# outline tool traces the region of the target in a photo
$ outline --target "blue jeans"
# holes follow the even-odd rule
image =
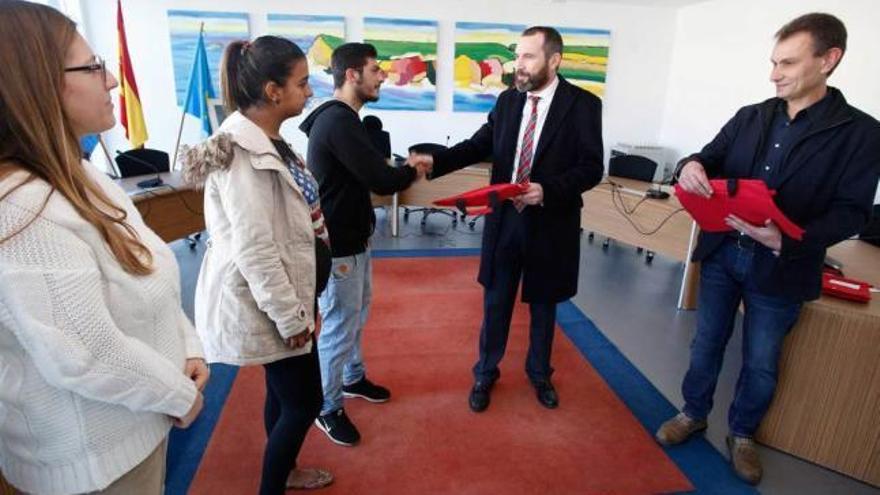
[[[732,333],[740,302],[744,305],[742,344],[743,363],[736,386],[734,399],[728,413],[729,432],[736,436],[751,437],[758,428],[772,400],[777,382],[779,354],[785,337],[797,320],[802,303],[762,293],[756,285],[753,270],[753,258],[756,250],[764,247],[728,238],[715,252],[702,262],[698,303],[697,330],[691,345],[691,361],[682,386],[685,403],[683,410],[689,417],[700,420],[707,418],[713,404],[713,397],[726,346]]]
[[[342,387],[360,381],[365,375],[361,346],[362,331],[367,319],[371,298],[371,257],[369,249],[362,253],[350,256],[333,258],[331,272],[328,284],[318,301],[322,324],[318,339],[318,345],[324,401],[321,411],[322,416],[343,407]]]

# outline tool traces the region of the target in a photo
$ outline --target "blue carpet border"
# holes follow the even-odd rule
[[[187,494],[224,406],[238,372],[239,367],[213,362],[210,366],[211,373],[204,392],[205,402],[201,413],[196,421],[187,429],[171,429],[166,466],[165,494],[170,495],[183,495]]]

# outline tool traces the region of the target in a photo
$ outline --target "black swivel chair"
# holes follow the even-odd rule
[[[382,121],[377,117],[372,115],[368,115],[363,118],[363,123],[372,144],[375,149],[379,151],[386,160],[390,159],[392,156],[390,140],[390,134],[386,131],[384,131]],[[386,204],[374,204],[373,209],[381,208],[384,209]],[[380,196],[372,195],[378,197]]]
[[[638,155],[630,155],[622,153],[616,151],[612,151],[612,155],[609,161],[609,169],[608,173],[609,177],[621,177],[633,179],[650,183],[652,182],[658,165],[654,160]],[[656,254],[651,250],[647,250],[645,257],[646,263],[651,263]],[[607,250],[610,246],[611,238],[604,238],[602,245],[603,250]],[[588,241],[592,242],[596,233],[591,231],[588,235]],[[643,247],[637,246],[636,251],[640,254],[644,251]]]
[[[378,117],[372,115],[364,116],[363,123],[372,142],[375,148],[387,159],[391,158],[390,134],[386,131],[383,130],[383,125],[381,121]]]
[[[138,148],[120,153],[116,156],[115,160],[120,173],[120,177],[125,178],[135,176],[157,174],[169,171],[170,162],[168,153],[160,150],[145,148]]]
[[[457,227],[458,219],[458,214],[456,210],[447,208],[425,207],[410,208],[403,205],[404,215],[404,221],[408,221],[410,213],[422,212],[421,225],[423,228],[426,224],[427,218],[430,214],[437,213],[448,216],[452,219],[452,225]],[[422,153],[429,154],[447,149],[447,147],[443,145],[435,143],[419,143],[409,147],[409,153]]]

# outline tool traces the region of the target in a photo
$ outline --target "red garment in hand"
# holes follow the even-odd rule
[[[528,183],[517,184],[511,183],[505,183],[501,184],[496,184],[472,190],[453,196],[433,201],[433,205],[442,206],[469,207],[488,207],[492,206],[490,199],[493,195],[497,197],[498,202],[518,196],[526,192],[528,188]]]
[[[768,189],[764,181],[757,179],[715,179],[709,181],[713,191],[712,197],[707,198],[684,191],[679,184],[675,185],[675,193],[682,205],[705,232],[724,232],[734,230],[725,223],[724,219],[732,214],[755,226],[763,226],[768,219],[773,221],[785,235],[796,240],[802,240],[804,230],[786,217],[778,208],[773,200],[776,191]]]

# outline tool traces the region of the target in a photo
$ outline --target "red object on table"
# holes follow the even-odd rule
[[[866,282],[843,277],[827,271],[823,273],[822,288],[822,292],[827,295],[862,303],[868,303],[871,299],[870,284]]]
[[[802,241],[804,230],[786,217],[773,201],[775,191],[768,189],[764,181],[757,179],[714,179],[709,181],[713,191],[712,197],[707,198],[684,191],[679,184],[675,185],[675,193],[682,205],[705,232],[724,232],[734,230],[725,223],[724,219],[732,214],[753,225],[763,226],[768,219],[773,221],[787,237]]]

